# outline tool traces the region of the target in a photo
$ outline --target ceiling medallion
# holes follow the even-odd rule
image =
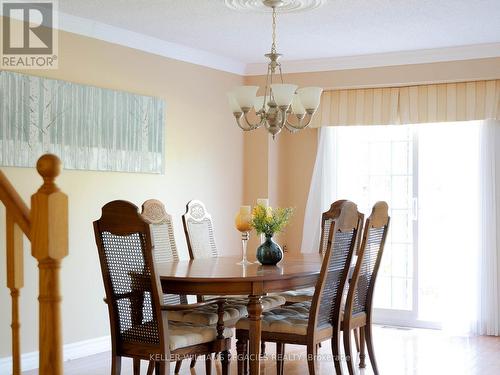
[[[233,10],[244,11],[253,11],[268,12],[273,5],[278,8],[280,13],[295,12],[315,9],[325,4],[328,0],[264,0],[266,1],[258,0],[225,0],[226,6]]]

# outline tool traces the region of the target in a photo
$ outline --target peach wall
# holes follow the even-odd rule
[[[254,176],[260,165],[248,163],[250,155],[261,154],[268,155],[269,159],[259,163],[274,166],[269,171],[269,175],[260,177],[267,179],[268,191],[272,204],[295,207],[295,214],[292,222],[285,233],[280,237],[279,242],[291,252],[300,252],[304,214],[316,153],[318,130],[308,129],[292,135],[285,131],[277,136],[277,140],[257,143],[249,141],[250,137],[245,135],[245,157],[246,163],[245,176]],[[451,82],[500,78],[500,58],[425,64],[371,68],[308,73],[285,74],[285,82],[297,84],[302,87],[307,86],[318,86],[329,89],[342,88],[381,87],[443,82]],[[266,76],[253,76],[245,78],[245,84],[264,86]],[[254,202],[257,196],[251,194],[252,188],[246,188],[244,196],[246,202]],[[251,180],[244,178],[244,186],[254,184],[255,177]],[[282,66],[286,72],[286,61]],[[264,133],[264,128],[257,131]]]
[[[60,50],[59,69],[50,71],[32,71],[28,73],[79,83],[161,97],[166,101],[166,162],[164,175],[79,171],[64,171],[58,182],[70,198],[70,232],[69,255],[63,262],[62,275],[64,344],[109,335],[108,313],[102,300],[104,293],[91,222],[100,216],[100,208],[105,202],[116,199],[127,199],[138,205],[147,198],[157,198],[165,202],[167,209],[175,218],[176,238],[182,257],[188,257],[180,217],[188,200],[196,198],[205,201],[214,218],[218,245],[223,254],[240,254],[239,237],[233,226],[234,215],[241,204],[243,191],[243,134],[234,124],[231,113],[227,110],[226,91],[242,83],[242,77],[235,75],[169,59],[65,32],[60,32]],[[37,350],[37,271],[28,243],[25,250],[25,288],[21,291],[22,352]],[[8,291],[5,287],[5,256],[0,256],[1,281],[0,300],[0,357],[10,356],[10,307]],[[26,201],[42,182],[33,168],[1,168]],[[0,211],[0,228],[4,227],[4,214]]]

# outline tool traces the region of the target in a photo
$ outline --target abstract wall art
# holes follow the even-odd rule
[[[153,173],[164,173],[165,117],[165,102],[158,98],[134,94],[11,72],[0,71],[0,166],[33,167],[40,156],[48,152],[58,155],[67,169]]]

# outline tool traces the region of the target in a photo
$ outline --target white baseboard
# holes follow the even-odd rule
[[[37,369],[39,363],[38,352],[30,352],[21,355],[21,367],[22,371],[27,371]],[[0,374],[12,374],[12,357],[5,357],[0,359]]]
[[[63,350],[64,361],[67,361],[85,357],[111,350],[110,336],[101,337],[82,341],[64,345]],[[21,355],[21,365],[22,371],[37,369],[39,364],[39,351],[27,353]],[[6,357],[4,358],[0,358],[0,374],[12,374],[12,357]]]

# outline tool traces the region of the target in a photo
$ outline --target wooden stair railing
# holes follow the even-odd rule
[[[59,283],[60,266],[61,260],[68,254],[68,200],[66,195],[59,190],[54,181],[56,177],[60,174],[61,162],[55,155],[45,154],[37,162],[38,173],[43,177],[44,183],[31,198],[31,212],[4,174],[0,170],[0,199],[6,208],[7,280],[7,286],[10,290],[12,302],[12,363],[13,375],[20,375],[21,371],[20,331],[19,310],[19,298],[20,290],[23,286],[23,233],[31,242],[32,256],[38,260],[39,278],[39,375],[63,375],[62,338],[60,307],[61,298]]]

